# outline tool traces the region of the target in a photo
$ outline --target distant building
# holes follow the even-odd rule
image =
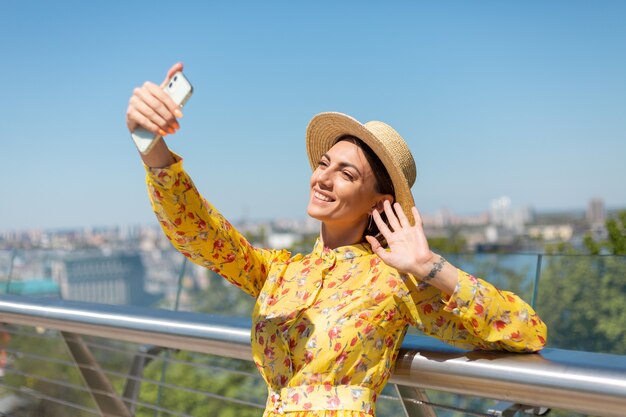
[[[500,226],[490,225],[484,228],[484,232],[485,242],[492,245],[495,244],[511,244],[516,236],[513,229],[506,227]]]
[[[113,304],[147,305],[152,302],[152,298],[145,293],[144,289],[145,269],[139,254],[118,253],[109,255],[96,254],[90,255],[80,255],[54,262],[52,266],[53,279],[57,282],[63,299],[98,303]]]
[[[604,225],[606,218],[606,212],[604,203],[603,199],[598,198],[594,198],[589,201],[586,214],[586,219],[589,224],[593,226],[596,225]]]
[[[282,249],[289,248],[295,244],[299,236],[294,233],[270,233],[268,237],[268,247],[275,249]]]
[[[511,204],[511,199],[505,196],[491,201],[490,210],[490,222],[492,225],[499,226],[512,230],[519,234],[524,231],[524,226],[532,220],[533,215],[532,210],[528,207],[516,208],[514,209]]]
[[[16,280],[9,283],[6,292],[9,294],[13,294],[26,296],[49,297],[59,297],[59,285],[55,282],[49,279],[27,279],[25,280]]]
[[[505,226],[511,217],[511,198],[504,196],[499,198],[492,200],[490,206],[490,220],[491,224],[501,226]]]
[[[574,235],[574,227],[569,224],[562,224],[560,225],[533,225],[528,228],[528,235],[532,238],[538,238],[548,242],[557,242],[568,241],[572,239]]]

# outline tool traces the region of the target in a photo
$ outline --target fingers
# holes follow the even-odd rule
[[[137,127],[141,126],[153,133],[165,136],[168,132],[163,131],[158,125],[154,123],[135,108],[129,106],[127,113],[127,123],[128,129],[133,133]]]
[[[389,224],[394,231],[398,231],[401,227],[399,222],[389,201],[385,200],[383,204],[384,210],[387,217],[387,222],[388,220]]]
[[[151,82],[145,82],[141,87],[135,88],[130,99],[126,115],[127,128],[132,132],[137,126],[141,126],[154,133],[162,136],[175,133],[180,127],[176,117],[183,117],[180,108],[164,90],[163,88],[168,80],[177,72],[183,70],[183,64],[179,62],[171,67],[168,71],[164,82],[159,86]]]
[[[418,209],[414,206],[413,208],[412,206],[412,212],[415,222],[415,226],[420,227],[418,228],[423,228],[423,221],[420,214],[419,213]]]
[[[157,110],[163,115],[167,115],[168,121],[171,122],[176,122],[175,118],[180,112],[180,108],[166,92],[161,88],[150,82],[144,83],[144,88],[145,92],[150,94],[155,99],[154,103],[158,108],[154,109]],[[183,115],[181,114],[179,117]]]
[[[136,90],[136,95],[142,102],[147,109],[145,110],[149,113],[142,111],[143,114],[148,117],[154,122],[159,125],[165,130],[169,129],[174,130],[180,127],[179,126],[174,113],[178,108],[169,95],[166,93],[159,87],[151,83],[145,83],[143,88]],[[174,133],[173,130],[169,133]]]
[[[380,243],[376,238],[372,236],[366,235],[366,239],[371,246],[372,250],[375,252],[380,247],[381,247]]]
[[[387,255],[387,253],[378,240],[374,237],[367,235],[366,238],[372,249],[372,251],[382,259],[384,260]]]
[[[129,130],[133,131],[138,125],[143,127],[150,131],[161,135],[172,134],[180,127],[176,119],[176,112],[180,113],[178,107],[169,96],[161,88],[150,82],[145,82],[142,87],[135,88],[129,102],[129,106],[127,112],[127,123]]]
[[[402,227],[411,227],[410,222],[406,216],[404,212],[404,211],[399,203],[395,203],[394,206],[397,216]]]
[[[163,89],[166,85],[169,80],[176,72],[184,70],[183,69],[183,63],[181,62],[177,62],[179,63],[174,64],[168,71],[166,76],[164,80],[161,84],[160,87]]]
[[[398,203],[394,203],[393,209],[389,201],[385,201],[383,204],[384,210],[388,220],[389,224],[394,231],[398,231],[402,228],[406,228],[411,226],[410,222],[403,210],[402,206]]]
[[[377,210],[373,210],[372,215],[373,218],[379,230],[383,235],[386,239],[390,236],[392,232],[382,218],[380,214]]]

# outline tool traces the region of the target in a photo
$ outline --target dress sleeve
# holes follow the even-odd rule
[[[214,271],[255,298],[259,295],[268,274],[270,264],[279,261],[287,261],[290,257],[290,252],[255,248],[209,203],[199,194],[191,179],[182,167],[182,159],[174,154],[176,163],[164,168],[151,168],[146,166],[148,191],[152,207],[163,230],[176,249],[193,262]]]
[[[507,291],[502,291],[485,281],[458,270],[458,283],[453,294],[449,297],[436,288],[409,275],[404,276],[404,281],[408,290],[404,302],[403,308],[408,322],[418,327],[427,334],[434,336],[452,345],[467,349],[504,350],[515,352],[534,352],[544,348],[547,337],[547,327],[531,307],[515,294]]]

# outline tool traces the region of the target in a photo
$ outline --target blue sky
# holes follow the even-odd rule
[[[176,2],[45,2],[4,0],[0,32],[1,74],[0,127],[5,176],[0,189],[0,230],[149,223],[154,221],[145,192],[143,169],[123,121],[132,89],[146,80],[161,81],[170,65],[180,60],[196,90],[184,111],[180,132],[167,142],[185,158],[185,165],[203,194],[235,222],[246,212],[252,218],[305,217],[310,172],[305,153],[304,136],[307,123],[318,111],[343,111],[362,121],[377,119],[393,125],[409,143],[417,162],[418,178],[413,190],[418,207],[426,214],[445,208],[461,214],[485,211],[491,199],[508,194],[515,206],[530,205],[540,210],[584,208],[591,197],[602,197],[610,208],[626,206],[626,1],[520,1],[376,2],[358,1]]]

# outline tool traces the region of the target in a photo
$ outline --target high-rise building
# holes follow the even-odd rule
[[[498,225],[503,226],[508,222],[511,216],[511,198],[504,196],[499,198],[492,200],[490,206],[490,223],[494,225]]]
[[[586,214],[586,218],[588,223],[592,225],[603,225],[606,220],[606,212],[604,203],[603,199],[599,198],[594,198],[589,201]]]

